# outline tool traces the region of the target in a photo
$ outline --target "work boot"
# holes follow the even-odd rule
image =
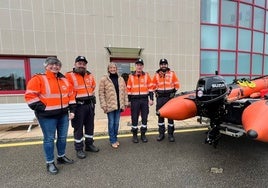
[[[78,150],[76,154],[78,155],[76,156],[80,159],[82,159],[86,158],[86,155],[84,151],[82,150]]]
[[[157,141],[162,141],[165,137],[165,126],[159,126],[158,130],[159,132],[159,136],[157,137]]]
[[[147,126],[145,129],[145,127],[141,127],[141,139],[143,143],[149,142],[148,141],[148,139],[147,139],[145,134],[147,130]]]
[[[169,142],[175,142],[175,139],[173,135],[174,131],[174,126],[168,126],[168,138]]]
[[[139,129],[132,129],[131,131],[133,134],[133,138],[132,139],[133,143],[138,143],[139,142],[137,134],[138,130]]]
[[[47,169],[47,170],[49,173],[54,175],[58,173],[58,169],[54,163],[54,162],[50,163],[47,163],[47,167],[46,165]]]
[[[95,145],[91,144],[92,145],[86,145],[85,150],[86,151],[94,152],[98,152],[99,151],[99,147],[98,149]]]

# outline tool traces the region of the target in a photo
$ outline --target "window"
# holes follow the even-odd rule
[[[7,57],[0,56],[0,94],[22,94],[24,93],[26,88],[26,84],[29,80],[35,73],[39,73],[44,72],[44,69],[43,64],[46,58],[47,57],[42,57],[38,58],[34,57],[35,58],[27,57]]]
[[[233,28],[223,27],[221,29],[221,49],[225,49],[234,50],[236,49],[236,29]]]
[[[260,76],[262,75],[262,55],[254,54],[252,56],[252,74]]]
[[[252,21],[251,17],[252,19],[252,7],[244,4],[240,4],[239,15],[239,26],[242,27],[251,28]]]
[[[217,52],[201,51],[201,74],[215,74],[215,71],[218,71],[218,54]]]
[[[207,23],[212,23],[217,24],[218,22],[218,10],[219,4],[218,0],[202,0],[201,5],[201,21]]]
[[[238,50],[243,51],[248,51],[248,53],[251,49],[251,32],[250,30],[240,29],[238,31]]]
[[[202,26],[201,29],[201,48],[213,49],[218,48],[218,27],[212,26]]]
[[[221,52],[220,61],[220,74],[234,74],[235,72],[235,57],[236,57],[235,53],[231,52]]]
[[[264,63],[264,69],[263,72],[264,70],[263,74],[265,75],[268,75],[268,56],[263,57],[265,58]]]
[[[221,19],[221,24],[227,25],[231,25],[235,26],[236,24],[236,20],[237,16],[236,12],[237,8],[237,3],[236,3],[232,1],[223,0],[222,2]]]
[[[200,64],[200,76],[205,76],[214,72],[214,69],[218,69],[219,74],[225,78],[227,82],[231,82],[235,78],[252,78],[268,74],[268,0],[218,0],[217,2],[212,0],[201,0],[201,19]],[[219,22],[215,22],[218,18]]]
[[[263,9],[257,8],[255,6],[254,11],[254,25],[253,27],[254,29],[263,31],[264,29],[264,13],[265,11]]]
[[[264,34],[260,32],[253,32],[253,52],[263,53],[263,48]]]
[[[248,53],[238,53],[238,60],[237,73],[240,74],[248,74],[249,76],[250,72],[250,54]]]

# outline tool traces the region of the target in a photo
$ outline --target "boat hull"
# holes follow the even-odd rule
[[[182,120],[197,116],[197,107],[193,99],[195,96],[195,91],[191,91],[193,92],[189,92],[186,94],[177,96],[168,101],[164,106],[160,108],[158,112],[157,112],[159,116],[175,120]]]
[[[268,120],[268,101],[266,100],[261,100],[256,102],[255,102],[248,106],[244,111],[242,115],[242,124],[248,136],[253,139],[265,142],[268,142],[268,128],[267,124]]]

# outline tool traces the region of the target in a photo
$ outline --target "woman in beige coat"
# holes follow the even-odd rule
[[[99,95],[100,105],[104,112],[105,113],[107,113],[108,121],[108,126],[109,140],[113,148],[118,148],[119,144],[118,140],[117,139],[119,124],[120,118],[120,112],[125,109],[128,104],[128,98],[125,81],[122,77],[118,75],[117,71],[117,67],[115,63],[110,63],[108,66],[108,75],[103,76],[101,79],[99,86]]]

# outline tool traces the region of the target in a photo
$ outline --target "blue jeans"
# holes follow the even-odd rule
[[[68,131],[69,123],[68,116],[69,115],[65,114],[64,115],[50,118],[51,117],[39,117],[38,120],[43,133],[43,147],[45,155],[46,162],[49,163],[54,162],[54,142],[56,133],[57,131],[56,149],[57,147],[58,157],[62,157],[65,155],[66,143]]]
[[[117,110],[107,113],[108,121],[108,126],[109,140],[112,145],[114,143],[117,142],[117,138],[119,125],[120,115],[120,110]]]

